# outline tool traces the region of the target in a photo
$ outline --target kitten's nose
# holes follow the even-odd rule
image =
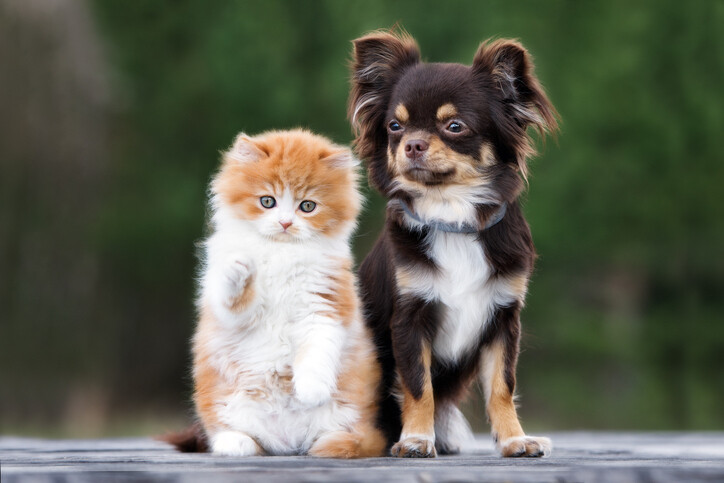
[[[280,224],[283,228],[286,231],[288,227],[292,225],[292,222],[290,221],[279,221]]]
[[[421,139],[416,139],[408,141],[405,145],[405,153],[408,158],[413,159],[421,156],[429,149],[429,144],[425,141]]]

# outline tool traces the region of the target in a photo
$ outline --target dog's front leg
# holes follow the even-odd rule
[[[436,304],[411,296],[403,296],[396,307],[391,326],[394,356],[396,361],[399,385],[401,389],[402,423],[402,432],[399,440],[391,449],[391,455],[401,457],[435,457],[434,406],[434,399],[430,369],[431,365],[431,338],[430,329],[436,313]]]
[[[515,377],[520,334],[520,323],[519,319],[520,303],[511,307],[499,308],[496,314],[496,325],[498,332],[483,349],[482,366],[482,382],[485,394],[487,412],[496,446],[504,457],[532,457],[547,456],[552,451],[550,438],[526,436],[519,422],[514,401]]]

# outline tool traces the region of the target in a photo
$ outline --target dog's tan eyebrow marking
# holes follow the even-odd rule
[[[398,104],[395,110],[395,115],[397,120],[404,123],[408,121],[409,119],[409,113],[406,107],[401,103],[399,104]]]
[[[455,117],[458,113],[456,107],[451,103],[446,103],[438,108],[436,115],[437,121],[443,121],[450,118]]]

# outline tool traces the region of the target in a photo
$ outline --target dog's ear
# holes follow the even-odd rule
[[[516,156],[519,170],[523,177],[527,179],[527,158],[536,153],[525,131],[528,126],[534,127],[543,138],[546,133],[555,134],[558,128],[558,114],[548,98],[534,73],[534,67],[531,56],[519,42],[512,40],[500,39],[493,41],[487,40],[481,44],[474,57],[473,68],[476,73],[481,74],[492,81],[492,86],[501,102],[493,108],[495,120],[500,126],[503,135],[518,139],[514,143],[516,150]]]
[[[414,39],[402,31],[389,31],[385,30],[371,33],[353,41],[352,82],[348,108],[348,114],[357,138],[355,142],[359,155],[363,158],[370,158],[385,139],[386,129],[383,124],[385,114],[394,85],[406,68],[418,63],[420,59],[419,49]]]

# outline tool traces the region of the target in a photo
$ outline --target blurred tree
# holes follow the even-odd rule
[[[96,301],[104,296],[99,287],[100,258],[91,238],[92,228],[102,214],[100,203],[109,167],[108,124],[109,91],[108,72],[91,13],[84,3],[6,1],[0,2],[0,190],[0,317],[3,326],[0,341],[0,378],[4,385],[0,397],[0,420],[3,428],[62,420],[70,413],[82,414],[80,420],[92,426],[105,419],[103,381],[106,348],[112,345],[101,325],[108,322]],[[70,387],[78,397],[70,399]]]
[[[194,322],[195,243],[204,235],[205,190],[222,151],[238,132],[304,126],[346,144],[352,137],[346,117],[350,41],[364,32],[400,23],[416,37],[427,60],[469,63],[480,41],[490,36],[519,38],[534,54],[539,76],[564,118],[559,144],[549,142],[536,162],[525,207],[541,257],[524,314],[526,333],[519,377],[523,416],[531,428],[724,428],[723,356],[724,262],[718,255],[724,245],[722,135],[723,130],[724,2],[545,2],[459,1],[449,5],[431,1],[228,1],[64,2],[7,0],[0,4],[0,76],[2,224],[0,293],[4,324],[0,348],[5,389],[0,396],[0,423],[22,431],[37,413],[56,419],[89,412],[85,406],[101,407],[98,418],[145,412],[161,419],[188,409],[188,341]],[[368,191],[370,200],[355,241],[358,260],[366,254],[382,224],[383,199]],[[484,420],[479,400],[469,406],[469,416],[480,425]]]

